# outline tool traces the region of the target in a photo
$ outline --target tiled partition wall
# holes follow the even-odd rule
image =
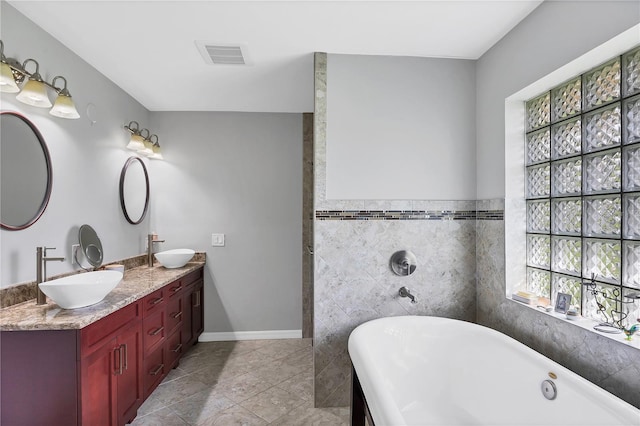
[[[314,180],[313,171],[314,144],[313,143],[313,113],[303,113],[303,215],[302,222],[303,226],[302,257],[303,261],[302,270],[302,338],[313,338],[313,236],[313,226],[314,216],[313,203],[314,191],[313,184]]]
[[[355,327],[371,319],[397,315],[431,315],[475,321],[475,290],[475,221],[473,217],[457,220],[439,218],[435,219],[398,220],[396,213],[386,216],[379,213],[377,218],[364,220],[342,218],[320,219],[322,213],[316,210],[315,237],[316,268],[314,292],[314,335],[315,401],[317,407],[349,405],[350,373],[350,360],[347,350],[347,338]],[[398,250],[411,250],[417,257],[417,268],[411,276],[395,276],[389,266],[390,257]],[[417,299],[416,305],[398,295],[398,289],[406,285]],[[370,208],[365,201],[359,210]]]
[[[525,307],[505,298],[505,221],[482,221],[478,220],[476,230],[477,291],[477,317],[478,323],[498,330],[514,338],[566,367],[640,409],[640,360],[637,349],[545,314]],[[503,210],[504,200],[478,201],[478,210]]]
[[[316,101],[314,118],[315,168],[315,208],[314,341],[315,403],[317,407],[349,405],[350,375],[350,360],[347,349],[348,336],[357,325],[372,319],[394,315],[433,315],[474,321],[476,316],[475,275],[475,230],[476,214],[475,201],[433,201],[407,200],[399,201],[325,200],[326,152],[326,54],[316,54]],[[417,256],[417,269],[412,275],[399,277],[392,273],[389,263],[392,254],[399,250],[410,250]],[[398,288],[407,285],[419,302],[413,305],[407,298],[398,298]]]

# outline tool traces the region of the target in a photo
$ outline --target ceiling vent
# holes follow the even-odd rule
[[[201,41],[196,41],[195,43],[199,51],[206,63],[213,65],[253,65],[249,59],[247,44],[243,43],[230,44]]]

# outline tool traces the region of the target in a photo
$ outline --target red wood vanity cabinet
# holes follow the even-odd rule
[[[185,308],[184,317],[184,322],[182,330],[182,342],[185,347],[189,347],[196,343],[198,338],[204,330],[204,315],[203,292],[203,279],[197,279],[186,283],[183,298],[183,304]]]
[[[81,425],[123,425],[134,419],[143,400],[141,373],[143,359],[140,302],[135,302],[80,330],[79,392],[80,396],[79,416]]]
[[[101,319],[79,330],[45,330],[9,331],[0,333],[0,422],[1,426],[72,425],[95,426],[104,425],[113,426],[126,424],[134,419],[140,406],[171,369],[177,366],[184,351],[196,342],[203,327],[203,267],[185,276]]]

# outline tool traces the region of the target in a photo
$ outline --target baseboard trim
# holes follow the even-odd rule
[[[287,339],[302,338],[302,330],[268,330],[266,331],[250,331],[228,332],[205,332],[201,334],[198,340],[200,342],[227,341],[255,340],[270,339]]]

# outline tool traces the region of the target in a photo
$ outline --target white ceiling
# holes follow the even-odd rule
[[[309,112],[313,110],[313,52],[477,59],[543,1],[539,0],[457,1],[192,1],[14,1],[8,2],[152,111],[228,111]],[[254,65],[249,66],[207,65],[195,45],[196,39],[219,43],[246,43]]]

